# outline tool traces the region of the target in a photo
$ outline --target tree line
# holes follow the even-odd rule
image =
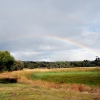
[[[11,52],[5,51],[0,51],[0,72],[7,71],[13,71],[22,70],[24,68],[34,69],[35,68],[49,68],[47,69],[54,68],[65,68],[80,67],[91,67],[100,66],[100,59],[99,57],[95,57],[97,58],[93,61],[86,60],[82,61],[64,61],[50,62],[40,62],[36,61],[38,62],[34,61],[36,62],[32,61],[25,61],[15,60],[15,58],[9,53]]]
[[[100,58],[97,58],[93,61],[86,60],[82,61],[64,61],[50,62],[40,62],[28,61],[24,62],[24,68],[34,69],[35,68],[50,68],[48,69],[53,68],[67,68],[80,67],[94,67],[98,66],[99,68],[100,64]]]
[[[36,61],[38,62],[31,61],[27,61],[25,62],[24,63],[24,68],[28,68],[32,69],[35,68],[49,68],[47,69],[54,68],[66,68],[70,67],[70,62],[65,61],[67,62],[60,61],[54,62],[40,62]]]

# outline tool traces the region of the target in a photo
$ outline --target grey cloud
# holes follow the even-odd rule
[[[8,50],[17,58],[23,60],[52,60],[77,60],[82,59],[89,58],[89,54],[90,55],[88,51],[84,51],[82,54],[79,46],[59,40],[53,38],[49,38],[49,36],[54,37],[52,36],[68,39],[84,45],[88,47],[88,48],[97,49],[99,50],[100,46],[99,47],[100,42],[99,37],[100,39],[100,12],[99,14],[100,8],[100,2],[99,0],[93,1],[95,0],[82,1],[84,0],[74,0],[76,1],[70,0],[40,0],[19,0],[15,1],[11,0],[10,1],[6,0],[2,0],[1,2],[0,0],[0,50]],[[92,57],[94,57],[94,54],[91,54]],[[65,52],[66,56],[63,56]],[[79,57],[83,55],[85,55],[83,57]],[[76,56],[76,52],[78,53]]]

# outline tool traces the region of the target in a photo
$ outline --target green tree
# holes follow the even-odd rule
[[[14,63],[13,67],[14,68],[12,69],[17,71],[18,70],[22,70],[24,67],[24,63],[21,61],[20,60],[16,60]]]
[[[12,66],[13,66],[15,60],[13,56],[11,55],[10,54],[8,51],[0,51],[0,71],[6,71],[4,70],[11,71],[12,70]]]

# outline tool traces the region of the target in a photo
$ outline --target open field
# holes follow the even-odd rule
[[[37,80],[40,79],[46,81],[60,83],[71,83],[84,84],[89,85],[100,86],[100,72],[98,71],[79,71],[73,72],[67,71],[69,72],[40,72],[42,73],[38,72],[37,72],[30,74],[30,78],[33,79]]]
[[[43,99],[48,100],[100,100],[100,68],[63,68],[61,69],[35,69],[29,70],[31,69],[25,69],[21,71],[8,72],[2,73],[0,75],[0,100],[45,100]]]

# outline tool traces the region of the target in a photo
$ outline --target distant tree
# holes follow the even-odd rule
[[[22,61],[18,60],[17,59],[14,63],[13,68],[12,70],[16,70],[17,71],[18,70],[22,70],[24,67],[24,63]]]
[[[33,69],[35,64],[36,64],[36,63],[29,61],[31,62],[24,62],[25,69],[26,68]]]
[[[82,67],[91,67],[92,65],[91,66],[91,61],[85,60],[84,59]]]
[[[0,51],[0,71],[6,71],[4,70],[11,71],[12,70],[12,66],[13,66],[15,60],[13,56],[11,55],[10,54],[8,51]]]

